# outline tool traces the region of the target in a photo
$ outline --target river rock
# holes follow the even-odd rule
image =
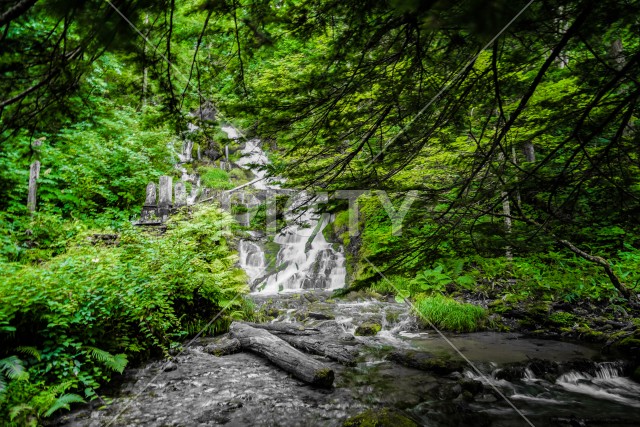
[[[343,427],[418,427],[417,423],[403,414],[388,408],[384,408],[377,410],[371,409],[348,419],[343,423]]]
[[[381,325],[377,323],[367,322],[358,326],[355,331],[355,336],[373,336],[377,334],[381,329]]]
[[[319,312],[307,312],[307,317],[312,319],[319,320],[332,320],[336,317],[332,315]]]
[[[464,363],[459,360],[452,360],[447,357],[441,356],[436,356],[431,353],[400,349],[392,352],[387,356],[387,360],[393,361],[402,365],[415,369],[433,372],[440,375],[446,375],[456,371],[462,371],[464,367]]]
[[[170,361],[165,365],[163,370],[166,372],[168,372],[175,371],[178,367],[176,363]]]
[[[492,394],[487,393],[480,396],[476,397],[475,401],[479,403],[492,403],[497,401],[498,399]]]
[[[480,381],[469,378],[464,378],[458,381],[458,382],[462,389],[463,390],[475,395],[482,391],[484,385]]]

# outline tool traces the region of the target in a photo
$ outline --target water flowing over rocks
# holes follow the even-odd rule
[[[290,225],[276,233],[271,240],[255,233],[249,235],[250,239],[241,240],[239,247],[240,265],[249,275],[252,290],[268,294],[276,294],[280,292],[294,292],[304,289],[338,289],[344,287],[346,274],[344,249],[326,241],[322,230],[329,225],[328,215],[321,215],[314,212],[314,205],[321,201],[304,192],[290,192],[289,208],[285,213],[285,219]],[[240,167],[251,170],[255,177],[249,186],[255,191],[264,193],[269,191],[282,193],[278,178],[268,177],[265,167],[269,164],[268,157],[261,147],[261,141],[257,139],[244,140],[243,157],[235,163]],[[268,262],[265,248],[270,242],[278,247],[272,262]],[[238,139],[240,135],[234,127],[227,126],[222,128],[231,139]],[[243,204],[253,205],[242,192]],[[257,199],[253,204],[261,202]]]
[[[174,370],[161,372],[162,363],[156,362],[127,370],[123,384],[113,396],[113,403],[101,410],[98,403],[59,418],[56,425],[104,426],[122,411],[113,426],[203,426],[226,425],[336,426],[356,424],[386,410],[416,425],[443,426],[523,426],[523,421],[493,388],[497,387],[536,425],[573,425],[572,421],[593,425],[622,426],[636,425],[640,415],[640,385],[626,377],[628,368],[624,363],[603,360],[597,349],[576,344],[524,337],[520,335],[491,332],[449,335],[449,340],[469,358],[480,373],[460,358],[447,342],[431,330],[421,330],[405,306],[370,294],[351,295],[350,300],[337,300],[327,291],[309,291],[296,294],[287,293],[276,296],[259,294],[251,295],[264,322],[250,325],[289,342],[323,342],[348,351],[354,358],[351,363],[344,363],[298,346],[306,356],[331,369],[335,376],[332,389],[317,388],[297,379],[265,358],[250,352],[237,352],[238,346],[230,336],[199,339],[173,360]],[[357,325],[373,321],[380,322],[381,330],[374,336],[355,336]],[[456,369],[447,368],[448,362]]]

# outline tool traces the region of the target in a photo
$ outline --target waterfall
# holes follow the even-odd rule
[[[250,240],[244,239],[239,242],[239,256],[242,261],[243,268],[249,277],[251,283],[263,275],[266,264],[265,256],[264,252],[259,245]]]
[[[262,244],[249,240],[242,240],[239,245],[240,266],[247,272],[252,284],[252,288],[261,293],[295,292],[305,289],[336,289],[344,287],[346,274],[344,251],[342,247],[327,242],[323,234],[324,228],[330,224],[327,217],[314,212],[307,204],[316,199],[303,192],[291,196],[289,209],[285,213],[285,218],[291,225],[280,231],[274,236],[273,241],[279,248],[271,266],[266,261],[267,257]],[[268,157],[261,147],[261,141],[257,139],[247,140],[241,152],[243,156],[235,163],[240,167],[251,170],[256,177],[255,182],[251,185],[253,189],[260,191],[280,189],[277,179],[269,178],[264,167],[269,164]],[[222,129],[232,139],[238,139],[239,135],[235,129],[225,125]]]

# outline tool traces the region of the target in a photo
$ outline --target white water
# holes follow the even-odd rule
[[[344,253],[342,247],[336,248],[325,239],[322,231],[328,224],[328,219],[313,212],[308,202],[315,201],[302,192],[291,197],[290,207],[284,215],[290,225],[275,235],[273,241],[280,247],[274,261],[268,266],[262,245],[253,241],[243,240],[239,246],[240,265],[247,273],[256,292],[273,294],[281,292],[293,292],[305,289],[335,289],[344,287],[346,274]],[[250,185],[255,189],[263,191],[280,189],[277,181],[268,177],[264,167],[270,162],[261,147],[261,141],[257,139],[247,140],[241,152],[244,156],[235,163],[239,166],[251,170],[257,179]],[[224,125],[221,129],[232,139],[238,139],[240,135],[234,127]]]
[[[622,369],[619,364],[611,362],[599,363],[595,376],[585,372],[572,371],[559,376],[553,385],[535,375],[530,368],[526,368],[522,380],[523,384],[496,379],[495,375],[499,368],[485,375],[479,375],[469,369],[463,373],[466,377],[480,381],[485,384],[491,383],[501,388],[510,399],[524,400],[533,402],[557,405],[567,405],[575,403],[573,399],[577,399],[566,392],[584,395],[597,399],[602,399],[633,407],[640,408],[640,384],[622,376]]]
[[[249,277],[251,283],[265,274],[266,261],[264,253],[260,246],[251,240],[241,240],[239,244],[239,256],[242,261],[243,259],[243,268]]]
[[[589,395],[596,398],[609,400],[635,407],[640,407],[640,384],[621,376],[621,369],[613,363],[603,363],[594,376],[584,373],[574,371],[564,374],[557,379],[556,384],[569,391],[582,394]]]

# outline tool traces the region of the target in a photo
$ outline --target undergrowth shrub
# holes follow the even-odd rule
[[[199,325],[203,326],[223,309],[223,315],[209,326],[208,332],[215,333],[227,328],[232,318],[249,318],[250,308],[239,295],[248,291],[244,272],[235,267],[237,260],[229,245],[231,216],[213,207],[208,207],[170,219],[165,235],[154,235],[125,224],[117,246],[94,245],[87,239],[89,232],[82,233],[70,242],[65,252],[39,264],[0,263],[0,360],[5,360],[0,386],[0,419],[12,420],[15,426],[35,422],[76,401],[96,398],[96,390],[111,378],[114,372],[122,372],[129,360],[142,360],[150,356],[167,356],[172,343],[180,342]],[[19,373],[21,365],[26,367],[25,376]]]
[[[204,187],[223,190],[230,189],[234,187],[230,180],[229,174],[225,171],[221,169],[213,167],[204,167],[199,169],[201,182]]]

